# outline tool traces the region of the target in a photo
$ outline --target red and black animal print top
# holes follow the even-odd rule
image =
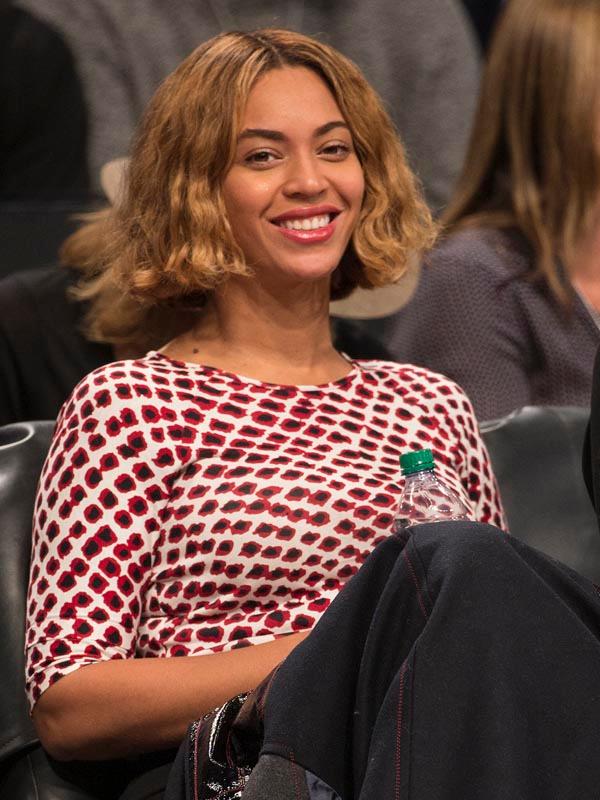
[[[114,658],[203,654],[265,641],[278,635],[312,627],[330,602],[382,538],[390,534],[400,488],[399,455],[407,449],[433,448],[441,475],[470,502],[474,519],[505,527],[498,491],[469,401],[455,383],[422,368],[379,361],[357,361],[348,376],[321,386],[290,386],[265,383],[205,366],[179,362],[153,351],[144,358],[105,365],[84,378],[62,409],[41,479],[36,503],[26,643],[28,692],[32,706],[49,684],[83,665]]]

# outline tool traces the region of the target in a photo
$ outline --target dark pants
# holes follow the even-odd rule
[[[243,794],[244,800],[403,800],[511,800],[553,798],[580,800],[600,797],[600,598],[595,586],[567,568],[492,527],[473,523],[445,523],[420,526],[404,538],[391,537],[381,544],[336,599],[309,637],[279,667],[261,704],[263,735],[261,756]],[[189,742],[182,749],[172,775],[169,798],[185,796],[203,798],[212,796],[202,782],[191,795],[193,775],[203,775],[203,764],[194,764]],[[234,763],[238,733],[234,721],[227,750]]]

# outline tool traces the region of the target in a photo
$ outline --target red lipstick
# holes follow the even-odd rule
[[[291,209],[270,220],[286,239],[302,244],[322,243],[330,239],[334,232],[337,216],[342,212],[338,207],[328,204],[316,206],[302,207]],[[301,229],[287,227],[283,223],[292,220],[303,220],[316,217],[329,217],[329,223],[316,228],[309,229],[299,228]]]
[[[331,204],[324,204],[317,206],[300,207],[288,210],[277,216],[270,219],[271,223],[278,224],[284,221],[296,219],[303,219],[327,214],[332,215],[337,215],[341,213],[341,209]]]
[[[304,244],[319,243],[326,242],[334,234],[335,220],[332,220],[328,225],[316,229],[306,230],[298,230],[279,227],[278,228],[282,235],[292,241]]]

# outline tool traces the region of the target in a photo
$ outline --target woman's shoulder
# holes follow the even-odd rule
[[[118,360],[103,364],[87,374],[75,387],[60,413],[62,417],[71,415],[78,411],[84,416],[95,413],[105,416],[130,410],[137,411],[151,400],[158,400],[164,405],[176,402],[180,393],[186,389],[186,367],[162,358],[159,353],[152,351],[142,357]]]
[[[386,360],[372,359],[359,359],[354,362],[359,365],[363,373],[373,383],[384,389],[394,389],[398,392],[405,402],[431,400],[437,397],[445,397],[466,398],[465,392],[455,381],[443,374],[419,365],[407,362],[403,363]]]
[[[55,456],[68,451],[81,451],[86,462],[92,452],[95,459],[109,451],[117,454],[118,458],[150,461],[161,471],[169,474],[176,471],[191,458],[191,448],[202,432],[201,423],[208,408],[215,404],[212,398],[195,397],[191,378],[185,365],[171,362],[152,352],[143,357],[135,359],[125,359],[104,364],[91,372],[80,381],[60,411],[49,456],[49,464]]]
[[[82,378],[75,390],[88,389],[95,387],[105,387],[109,390],[124,383],[131,383],[144,382],[150,385],[156,382],[159,375],[168,375],[171,371],[168,364],[163,365],[157,362],[156,354],[152,351],[141,357],[135,358],[124,358],[108,362],[94,369]]]
[[[463,274],[472,276],[475,268],[485,273],[487,277],[509,278],[524,273],[530,266],[532,255],[531,249],[524,236],[515,229],[505,229],[488,226],[473,226],[459,229],[443,235],[438,243],[425,259],[425,267],[437,269],[443,267],[446,273]]]

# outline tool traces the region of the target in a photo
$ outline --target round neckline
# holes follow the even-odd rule
[[[225,370],[214,365],[198,363],[174,358],[156,350],[151,350],[145,356],[150,359],[154,358],[177,367],[181,367],[191,370],[204,372],[208,371],[232,380],[256,386],[265,386],[284,389],[309,390],[322,390],[348,384],[362,371],[360,364],[343,353],[339,353],[348,363],[352,369],[345,375],[333,381],[320,384],[290,384],[269,382]]]

